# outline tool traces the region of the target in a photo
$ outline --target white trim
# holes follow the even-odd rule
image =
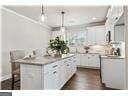
[[[100,67],[93,67],[87,66],[77,65],[77,67],[85,68],[96,69],[100,69]]]
[[[10,9],[6,8],[2,6],[2,9],[11,13],[25,19],[30,21],[30,22],[38,24],[48,29],[50,29],[52,28],[48,26],[42,22],[42,23],[32,19],[28,17],[18,13]]]
[[[1,81],[3,81],[11,78],[11,74],[7,75],[1,76]]]
[[[2,38],[2,27],[1,20],[2,22],[1,17],[1,4],[0,6],[0,35]],[[1,58],[0,59],[0,81],[1,81],[1,76],[2,70],[1,72],[2,68],[1,70],[2,66],[2,62],[1,64],[2,60],[1,59],[3,58]],[[2,45],[0,42],[0,53],[1,53],[2,53],[2,49],[1,45]],[[1,83],[0,84],[0,90],[1,88]],[[0,55],[0,57],[1,57],[1,54]],[[1,42],[1,39],[0,41]]]

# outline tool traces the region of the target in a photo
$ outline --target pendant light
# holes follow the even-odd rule
[[[66,40],[66,36],[64,24],[64,16],[65,12],[63,11],[61,12],[62,18],[61,24],[62,23],[60,28],[61,36],[63,40]]]
[[[60,27],[61,32],[64,32],[65,31],[64,22],[64,16],[65,12],[63,11],[61,12],[62,18],[62,22],[61,29]]]
[[[45,18],[44,7],[42,3],[41,12],[41,21],[44,22],[45,20]]]

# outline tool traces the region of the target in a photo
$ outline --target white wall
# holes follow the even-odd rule
[[[11,66],[9,62],[9,54],[10,50],[19,49],[29,50],[38,49],[42,48],[45,52],[45,49],[49,40],[50,36],[50,31],[51,29],[49,27],[39,24],[35,22],[34,22],[28,18],[25,18],[25,17],[7,9],[3,8],[2,9],[2,79],[7,79],[11,72]]]
[[[125,53],[126,67],[126,75],[127,81],[126,79],[127,85],[127,90],[128,88],[128,37],[127,39],[128,33],[128,6],[125,6],[124,9],[124,16],[125,26],[124,30],[125,29],[124,31],[126,32],[124,33],[125,35]]]
[[[1,80],[1,39],[0,41],[0,82]],[[1,4],[0,7],[0,38],[1,36],[1,31],[2,33],[1,28]],[[0,83],[0,90],[1,88],[1,81]]]

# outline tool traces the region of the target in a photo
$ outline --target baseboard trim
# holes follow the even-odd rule
[[[101,69],[98,67],[91,67],[87,66],[77,65],[77,67],[85,68],[96,69]]]
[[[3,81],[11,78],[11,74],[7,75],[2,76],[0,80],[1,80],[1,83]]]

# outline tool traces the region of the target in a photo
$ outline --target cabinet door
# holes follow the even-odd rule
[[[89,45],[91,45],[95,44],[95,30],[92,28],[88,28],[87,37],[87,41]]]
[[[66,82],[66,78],[67,80],[66,75],[67,75],[66,72],[66,68],[65,59],[61,61],[58,61],[60,65],[59,70],[59,89],[61,89]]]
[[[105,42],[105,33],[106,29],[105,31],[105,26],[99,26],[95,28],[95,34],[96,32],[95,37],[95,43],[98,44],[104,44]]]
[[[54,62],[54,63],[48,65],[44,65],[44,89],[59,89],[59,66],[58,62]]]
[[[71,57],[73,58],[72,63],[72,76],[77,70],[77,56],[73,56],[75,57]]]
[[[51,72],[50,72],[46,74],[44,74],[44,89],[58,89],[58,82],[57,84],[58,80],[58,74],[56,70]]]
[[[70,72],[69,70],[69,80],[72,76],[76,71],[76,65],[77,59],[76,61],[76,56],[72,56],[74,57],[70,57],[69,68]]]
[[[65,61],[66,71],[66,83],[67,81],[70,77],[71,73],[71,58],[67,58]]]
[[[126,87],[125,84],[126,86],[125,75],[125,60],[123,59],[102,59],[101,65],[103,65],[101,67],[102,71],[102,75],[103,81],[106,85],[107,87],[120,89],[124,89]]]
[[[81,54],[77,54],[77,62],[76,62],[79,67],[81,64]]]
[[[88,66],[88,55],[86,54],[81,54],[81,66]]]
[[[92,44],[90,45],[97,44],[104,44],[105,42],[105,30],[106,32],[105,26],[96,26],[87,28],[88,30],[87,34],[87,38],[88,44]]]
[[[98,54],[88,54],[88,66],[94,68],[92,67],[96,68],[94,67],[99,68],[100,66],[100,59]]]

